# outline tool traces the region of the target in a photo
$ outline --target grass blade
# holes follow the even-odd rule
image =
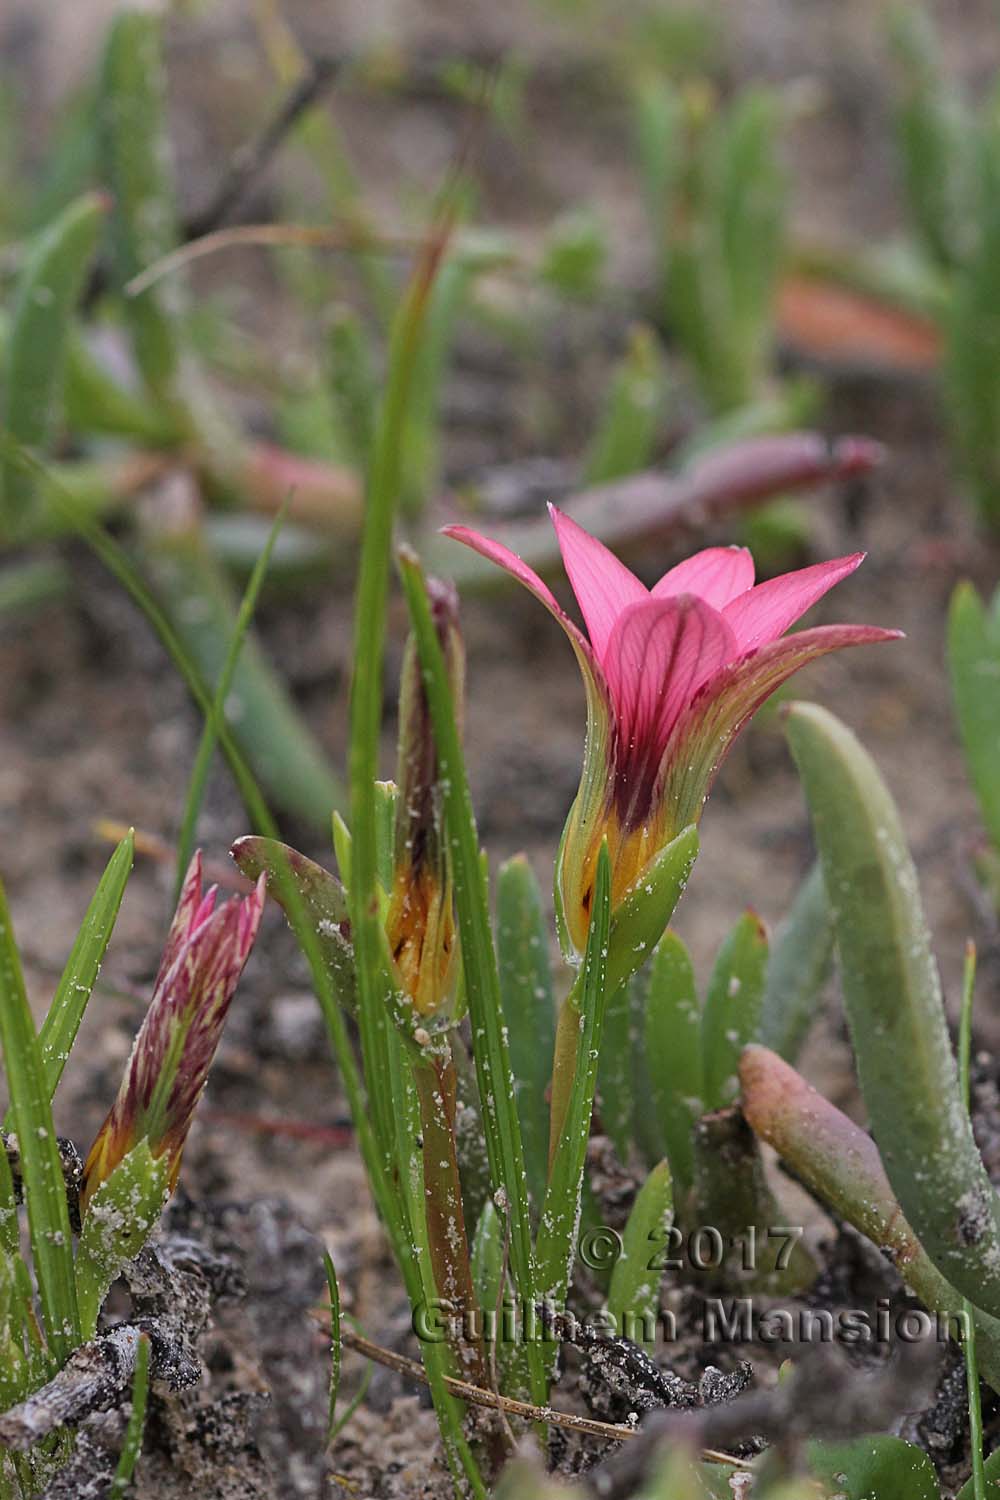
[[[64,486],[56,480],[50,467],[40,463],[19,444],[0,431],[0,456],[11,459],[30,470],[46,483],[50,499],[69,527],[83,538],[140,609],[159,638],[200,710],[207,717],[212,716],[212,699],[199,670],[166,613],[153,597],[131,560],[114,538],[88,514],[86,510]],[[226,723],[216,722],[216,733],[249,816],[260,833],[277,838],[277,828],[252,774]]]
[[[0,884],[0,1035],[15,1128],[17,1133],[27,1207],[31,1246],[48,1347],[60,1366],[81,1341],[67,1200],[59,1152],[41,1057],[25,989],[5,894]]]
[[[986,1500],[986,1479],[984,1461],[982,1410],[976,1344],[976,1333],[971,1304],[966,1298],[964,1303],[965,1317],[962,1344],[965,1367],[969,1416],[973,1495],[975,1500]],[[972,1031],[972,1014],[976,968],[976,948],[970,941],[966,948],[963,979],[958,1058],[960,1089],[966,1111],[970,1106],[970,1066]]]
[[[327,829],[331,810],[344,805],[345,795],[322,750],[299,713],[283,681],[268,662],[249,627],[249,620],[238,617],[229,584],[196,527],[148,538],[144,552],[165,611],[206,680],[218,685],[229,672],[232,676],[221,716],[212,709],[205,717],[217,735],[219,724],[226,721],[261,783],[267,788],[270,800],[316,828]]]
[[[122,1449],[114,1478],[108,1492],[109,1500],[119,1500],[127,1494],[142,1447],[149,1385],[150,1337],[146,1334],[139,1334],[131,1398],[131,1410]]]
[[[339,1390],[342,1362],[341,1317],[339,1290],[334,1263],[328,1251],[324,1256],[324,1264],[330,1296],[331,1340],[331,1361],[327,1434],[327,1445],[332,1442],[336,1429],[336,1408]]]
[[[177,243],[176,220],[165,131],[165,85],[161,51],[161,19],[156,15],[124,7],[116,16],[108,33],[101,82],[99,151],[102,175],[114,198],[111,241],[115,285],[121,288],[148,265],[166,255]],[[137,363],[148,388],[161,396],[172,398],[180,360],[172,319],[163,305],[161,288],[151,288],[123,301]]]
[[[509,1038],[510,1058],[514,1081],[515,1108],[520,1122],[529,1194],[536,1211],[540,1211],[546,1189],[549,1121],[545,1097],[550,1077],[555,1031],[554,999],[546,929],[538,883],[525,855],[517,855],[499,868],[496,890],[496,927],[501,1001]]]
[[[510,1264],[519,1295],[531,1306],[535,1305],[535,1274],[531,1240],[530,1215],[520,1124],[514,1102],[514,1086],[504,1025],[498,969],[493,944],[486,885],[467,776],[451,700],[447,669],[434,626],[421,567],[415,556],[407,550],[400,555],[400,570],[425,681],[438,755],[444,798],[446,834],[452,846],[455,875],[455,898],[461,944],[462,965],[494,1195],[502,1190],[510,1229]],[[529,1342],[528,1355],[533,1400],[544,1404],[548,1389],[539,1347]]]
[[[67,341],[73,312],[96,247],[98,232],[105,210],[105,199],[90,193],[69,206],[40,237],[19,278],[4,365],[4,382],[0,424],[15,440],[30,448],[44,449],[53,430],[56,400],[64,367]],[[17,534],[30,511],[35,485],[31,475],[9,461],[0,465],[0,497],[2,501],[2,531],[9,536]]]
[[[107,865],[86,913],[38,1036],[39,1049],[48,1098],[52,1100],[73,1044],[110,940],[132,868],[134,853],[134,833],[131,829],[117,846]]]
[[[198,819],[208,773],[217,739],[215,726],[222,721],[237,665],[275,545],[286,515],[287,504],[276,517],[246,586],[233,629],[227,653],[217,680],[210,713],[206,719],[192,768],[177,845],[177,870],[175,882],[175,905],[194,849]]]
[[[605,840],[598,859],[591,918],[583,969],[574,991],[564,1004],[575,1009],[580,1018],[579,1065],[575,1072],[563,1124],[553,1158],[537,1244],[538,1279],[544,1297],[562,1306],[571,1277],[582,1185],[597,1076],[603,1022],[607,1001],[607,960],[611,922],[610,898],[611,886],[610,860]]]

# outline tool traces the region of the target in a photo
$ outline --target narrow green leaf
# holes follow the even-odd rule
[[[347,898],[340,881],[321,866],[288,846],[277,841],[256,836],[245,836],[234,843],[230,852],[242,874],[254,882],[262,873],[267,876],[268,892],[285,911],[294,930],[296,919],[309,921],[337,1002],[352,1014],[357,1006],[353,951],[350,940]],[[298,899],[294,904],[289,901],[289,877]]]
[[[211,697],[200,673],[170,620],[152,595],[126,553],[112,536],[96,522],[72,492],[56,478],[51,467],[40,463],[19,444],[0,431],[0,456],[14,460],[46,483],[51,504],[70,529],[81,536],[141,610],[161,641],[201,712],[207,716],[211,713]],[[277,829],[249,768],[227,725],[219,729],[219,739],[247,811],[258,831],[276,837]]]
[[[823,881],[822,868],[817,862],[798,890],[788,915],[778,932],[769,958],[760,1018],[760,1038],[764,1044],[791,1062],[795,1061],[815,1017],[817,1000],[830,972],[834,942],[833,920]]]
[[[71,318],[95,249],[106,202],[96,194],[88,194],[70,205],[40,237],[27,260],[18,282],[5,359],[0,424],[16,441],[32,449],[44,449],[53,431]],[[35,487],[33,476],[7,460],[0,465],[0,496],[2,500],[2,531],[14,536],[26,521]]]
[[[98,115],[100,166],[104,181],[113,194],[114,206],[111,228],[114,279],[118,288],[173,249],[178,241],[165,122],[165,84],[161,51],[161,20],[155,14],[125,7],[118,12],[109,29],[104,57]],[[157,285],[124,302],[137,363],[149,388],[158,395],[174,398],[179,356],[172,319],[164,303],[167,294]]]
[[[951,599],[948,622],[948,662],[959,730],[967,766],[988,835],[995,849],[1000,850],[1000,634],[972,583],[962,582],[957,585]]]
[[[976,1330],[972,1306],[967,1299],[963,1299],[965,1316],[962,1340],[969,1416],[971,1459],[975,1500],[986,1500],[986,1480],[984,1464],[982,1406],[976,1344]],[[972,1031],[972,1016],[976,969],[976,949],[973,943],[967,942],[964,966],[958,1052],[959,1083],[960,1091],[966,1112],[970,1107],[970,1074]]]
[[[585,481],[591,485],[606,483],[644,469],[651,463],[664,414],[663,409],[667,386],[665,365],[655,330],[638,324],[631,330],[625,354],[612,375],[604,410],[591,443],[584,467]]]
[[[82,1339],[77,1301],[68,1206],[58,1146],[40,1052],[25,989],[5,894],[0,884],[0,1036],[21,1163],[33,1258],[48,1347],[60,1366]]]
[[[446,665],[435,630],[420,564],[411,552],[400,553],[400,570],[425,681],[438,755],[444,798],[446,834],[452,846],[455,874],[455,898],[461,944],[462,966],[494,1193],[502,1192],[510,1230],[510,1258],[513,1277],[520,1296],[532,1307],[537,1301],[525,1164],[501,1000],[499,975],[493,944],[486,887],[466,770],[452,705]],[[544,1404],[548,1389],[539,1347],[532,1344],[528,1348],[533,1400]]]
[[[375,1138],[384,1161],[395,1145],[396,1118],[390,1085],[390,1063],[398,1038],[389,1036],[387,978],[383,963],[385,940],[378,899],[378,808],[375,790],[383,700],[383,675],[389,576],[393,529],[403,484],[403,436],[419,353],[427,301],[447,239],[445,215],[415,266],[393,326],[389,352],[388,381],[373,440],[356,600],[349,759],[351,834],[349,899],[358,978],[358,1013],[365,1081]],[[449,1466],[457,1484],[467,1483],[474,1495],[485,1500],[485,1485],[462,1429],[460,1407],[443,1384],[443,1348],[428,1343],[423,1352]],[[425,1295],[421,1268],[410,1263],[398,1197],[386,1180],[382,1210],[392,1215],[397,1225],[397,1247],[413,1306]],[[439,679],[457,753],[444,754],[439,737],[439,761],[452,761],[452,784],[456,784],[462,756],[449,710],[446,675]],[[445,671],[425,594],[421,591],[438,666]],[[495,1015],[499,1021],[499,982],[494,983]],[[442,726],[435,720],[435,734],[440,736]],[[478,884],[478,848],[474,865]]]
[[[659,1309],[659,1298],[668,1234],[673,1221],[673,1189],[669,1164],[664,1160],[650,1172],[637,1195],[623,1234],[622,1252],[614,1266],[606,1305],[619,1334],[641,1344],[654,1343]]]
[[[950,88],[941,67],[941,47],[925,9],[912,4],[896,4],[891,13],[891,38],[902,75],[897,95],[895,123],[909,213],[925,254],[942,269],[953,269],[958,259],[967,226],[971,172],[971,125],[958,92]]]
[[[574,990],[564,1003],[580,1016],[578,1059],[563,1124],[552,1162],[537,1241],[538,1282],[544,1298],[561,1307],[571,1279],[582,1185],[597,1076],[603,1023],[608,997],[608,951],[611,926],[610,899],[611,883],[610,860],[605,840],[598,859],[591,918],[583,967]]]
[[[667,1156],[676,1187],[676,1198],[682,1209],[692,1182],[693,1168],[692,1134],[696,1120],[704,1110],[701,1041],[701,1018],[692,963],[684,943],[669,929],[655,950],[649,976],[644,1033],[651,1088],[651,1105],[663,1129]]]
[[[625,895],[612,916],[607,978],[609,993],[613,993],[642,967],[665,931],[683,892],[697,856],[699,845],[697,828],[691,825],[681,831],[661,852],[636,884]]]
[[[504,1232],[503,1223],[492,1200],[488,1198],[475,1228],[471,1250],[471,1263],[473,1282],[480,1307],[488,1313],[495,1309],[499,1300],[504,1268]]]
[[[120,1500],[128,1492],[142,1447],[149,1382],[149,1371],[151,1342],[148,1334],[139,1334],[131,1398],[131,1410],[122,1449],[114,1478],[108,1493],[109,1500]]]
[[[197,664],[201,675],[215,686],[231,671],[231,689],[226,695],[225,723],[273,801],[315,827],[326,829],[332,808],[344,805],[344,793],[322,749],[307,726],[284,685],[245,623],[240,625],[230,586],[194,527],[146,539],[144,553],[164,609],[175,632]],[[218,735],[220,721],[210,705],[206,717]]]
[[[130,830],[117,846],[108,863],[86,913],[38,1036],[39,1049],[49,1100],[53,1097],[70,1053],[111,937],[132,868],[134,853],[134,833]]]
[[[767,935],[760,918],[752,911],[747,911],[737,922],[720,949],[709,983],[702,1020],[702,1058],[703,1098],[706,1109],[715,1110],[733,1101],[738,1090],[737,1065],[743,1046],[757,1038],[768,956]]]
[[[987,1500],[1000,1500],[1000,1449],[996,1449],[985,1461],[983,1472],[985,1487],[983,1493]],[[981,1500],[974,1476],[971,1476],[956,1495],[955,1500]]]
[[[245,589],[234,623],[227,651],[217,678],[210,712],[206,719],[192,767],[178,839],[174,896],[176,904],[195,845],[198,820],[208,774],[218,737],[218,726],[223,720],[238,664],[276,541],[281,530],[287,508],[287,501],[276,517]]]
[[[619,1160],[624,1164],[628,1163],[635,1131],[634,1122],[636,1100],[634,1096],[633,1037],[634,1006],[631,983],[620,987],[608,1000],[604,1020],[598,1076],[598,1098],[601,1128],[612,1143]]]
[[[101,433],[128,439],[135,444],[168,447],[175,445],[184,434],[169,409],[146,394],[135,392],[120,384],[81,338],[71,333],[67,346],[64,385],[64,406],[67,425],[72,432],[91,434]]]
[[[846,727],[817,705],[794,704],[787,719],[789,740],[806,792],[835,923],[845,1001],[863,1097],[890,1183],[908,1220],[940,1272],[975,1305],[996,1315],[1000,1310],[1000,1203],[983,1167],[961,1099],[956,1066],[947,1031],[939,979],[922,910],[916,874],[893,800],[870,756]]]
[[[545,1096],[551,1072],[555,1030],[555,1009],[547,932],[538,882],[525,855],[517,855],[499,868],[496,891],[496,923],[500,989],[514,1081],[515,1106],[520,1122],[529,1193],[535,1210],[541,1210],[548,1174],[548,1109]]]
[[[327,1434],[327,1443],[332,1442],[336,1429],[336,1409],[340,1383],[342,1360],[341,1317],[339,1290],[334,1263],[328,1251],[324,1255],[324,1265],[330,1297],[330,1358],[331,1356]]]

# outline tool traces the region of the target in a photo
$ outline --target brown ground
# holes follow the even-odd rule
[[[982,1039],[995,1045],[1000,1027],[996,937],[969,903],[962,850],[977,821],[958,752],[943,665],[943,621],[950,590],[961,575],[991,589],[1000,574],[1000,546],[976,536],[946,458],[930,383],[887,373],[835,371],[826,419],[830,431],[864,431],[889,445],[885,468],[859,495],[828,494],[811,501],[815,557],[866,548],[870,559],[825,608],[822,617],[903,627],[906,642],[836,657],[802,676],[795,690],[829,704],[859,732],[887,773],[912,841],[949,996],[953,1001],[965,936],[975,934],[984,951],[977,1013]],[[42,1010],[107,852],[92,835],[93,820],[108,816],[171,836],[176,830],[199,722],[146,625],[83,551],[70,550],[79,585],[72,599],[0,635],[0,858],[36,1006]],[[297,1218],[331,1247],[347,1299],[371,1336],[391,1343],[405,1328],[405,1309],[387,1264],[352,1147],[248,1128],[243,1115],[336,1127],[344,1110],[301,965],[274,916],[240,992],[207,1099],[187,1152],[183,1184],[194,1199],[288,1199]],[[897,228],[880,24],[873,7],[756,3],[723,7],[727,52],[738,75],[809,81],[812,103],[787,140],[800,231],[838,240]],[[469,665],[467,743],[483,837],[494,860],[526,847],[546,887],[562,820],[576,785],[583,723],[582,690],[562,636],[528,597],[506,593],[464,606]],[[638,289],[646,272],[639,206],[616,106],[577,95],[571,59],[594,52],[592,39],[572,44],[544,8],[441,5],[379,9],[386,30],[401,47],[518,42],[531,57],[560,61],[570,82],[530,92],[527,136],[484,147],[484,216],[532,241],[558,211],[585,196],[603,207],[614,229],[616,275]],[[728,764],[705,817],[703,852],[677,921],[704,973],[725,927],[751,902],[769,922],[780,918],[809,857],[806,811],[774,720],[749,733]],[[447,477],[543,451],[575,456],[607,351],[608,321],[587,314],[551,341],[551,364],[526,373],[467,336],[448,396]],[[221,161],[259,115],[247,9],[231,0],[173,26],[171,82],[184,201],[195,206],[214,183]],[[87,1142],[113,1095],[168,918],[169,873],[139,863],[103,975],[58,1101],[58,1127]],[[261,632],[316,729],[339,759],[345,746],[350,601],[341,583],[264,607]],[[424,99],[390,107],[356,96],[336,105],[382,221],[392,224],[400,181],[436,181],[455,144],[455,115]],[[397,1403],[398,1381],[376,1374],[369,1411],[357,1417],[333,1459],[370,1494],[445,1493],[423,1488],[434,1424]],[[40,120],[95,41],[102,3],[42,21],[17,4],[0,31]],[[223,1315],[221,1341],[238,1349],[210,1366],[202,1396],[260,1385],[262,1329],[252,1310]],[[973,82],[996,60],[987,2],[949,7],[948,51]],[[837,1101],[855,1104],[848,1052],[834,1014],[811,1051],[813,1075]],[[200,833],[207,851],[219,860],[245,823],[223,772],[214,775]],[[377,22],[359,5],[344,20],[299,3],[302,36],[342,51],[365,40]],[[273,1496],[320,1494],[315,1448],[305,1426],[274,1470]],[[323,1340],[297,1350],[311,1383],[302,1408],[322,1420]],[[251,319],[302,339],[301,320],[255,295]],[[264,263],[233,257],[225,279],[274,291]],[[526,413],[525,381],[545,386],[554,419]],[[393,608],[391,667],[398,668],[403,616]],[[642,558],[642,572],[655,577],[673,558],[666,552]],[[391,770],[393,726],[387,713],[385,771]],[[142,1494],[172,1495],[162,1474]],[[300,1314],[294,1336],[308,1343],[308,1325]],[[610,317],[612,346],[626,318]]]

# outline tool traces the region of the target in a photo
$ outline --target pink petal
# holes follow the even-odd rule
[[[742,653],[777,639],[814,604],[836,584],[854,571],[864,559],[864,552],[851,555],[797,570],[764,582],[727,604],[724,613],[735,633]]]
[[[720,611],[733,600],[752,588],[755,574],[753,558],[747,548],[735,546],[704,549],[686,559],[667,572],[652,589],[653,596],[664,598],[684,593],[694,594]]]
[[[762,647],[750,656],[731,661],[703,684],[702,691],[677,720],[661,765],[662,794],[671,805],[675,831],[697,819],[718,768],[739,733],[760,706],[796,671],[830,652],[847,647],[901,639],[903,632],[868,626],[832,625],[807,629]]]
[[[586,623],[591,643],[597,659],[602,663],[615,622],[627,606],[648,599],[648,590],[611,551],[570,517],[550,504],[548,509],[557,537],[564,565]]]
[[[442,534],[467,546],[506,571],[532,593],[566,629],[580,634],[545,583],[518,555],[501,543],[487,538],[464,525],[454,524],[441,528]]]
[[[528,565],[509,548],[462,525],[450,525],[442,528],[443,534],[466,545],[506,571],[529,590],[561,625],[572,645],[584,679],[588,706],[588,740],[593,739],[595,744],[603,743],[607,732],[608,689],[602,668],[587,638],[561,607],[549,588]]]
[[[730,660],[736,649],[735,637],[721,614],[695,595],[686,594],[675,598],[652,600],[628,606],[615,625],[606,654],[605,669],[623,746],[646,761],[647,756],[658,759],[671,727],[704,682]]]

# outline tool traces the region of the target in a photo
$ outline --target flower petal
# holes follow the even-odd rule
[[[722,615],[698,596],[686,594],[664,600],[648,598],[645,602],[628,606],[615,625],[606,654],[606,677],[615,708],[620,742],[630,754],[657,762],[671,727],[705,681],[717,672],[736,653],[735,637]]]
[[[729,663],[703,684],[703,689],[676,722],[661,764],[661,794],[670,807],[672,833],[697,820],[714,778],[732,743],[755,712],[791,675],[817,658],[842,648],[903,638],[903,632],[862,625],[829,625],[800,631]]]
[[[589,645],[582,633],[562,608],[546,584],[517,554],[501,543],[490,539],[464,525],[453,524],[441,528],[442,534],[467,546],[506,571],[532,593],[561,624],[575,645],[582,644],[589,654]]]
[[[728,546],[703,549],[669,570],[652,589],[652,596],[660,598],[672,597],[682,593],[694,594],[719,610],[752,588],[755,575],[753,558],[746,547]]]
[[[570,517],[550,504],[549,512],[557,537],[564,565],[586,623],[592,647],[598,660],[602,663],[615,622],[627,606],[649,598],[648,590],[611,551]]]
[[[861,552],[790,572],[760,584],[726,605],[724,613],[735,633],[741,651],[745,652],[777,639],[814,604],[836,584],[856,570],[866,555]]]

